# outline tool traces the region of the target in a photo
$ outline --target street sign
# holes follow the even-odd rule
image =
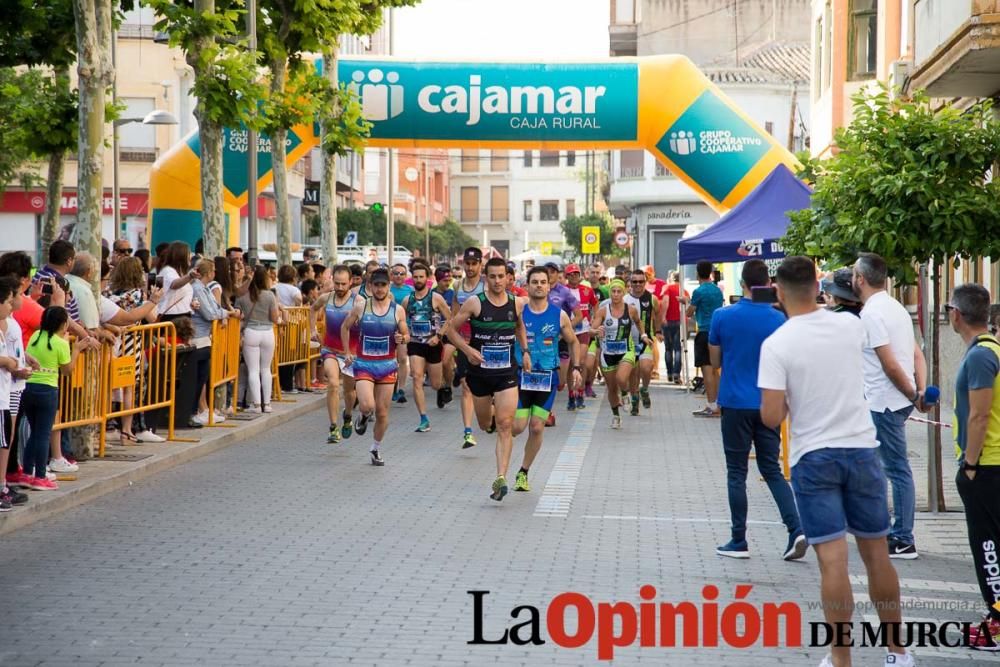
[[[583,254],[600,254],[600,227],[596,226],[584,226],[581,230],[582,241],[581,245]]]
[[[615,234],[614,240],[617,246],[621,248],[627,247],[629,242],[629,237],[627,233],[623,231],[620,231]]]
[[[349,231],[345,233],[344,241],[344,245],[349,246],[358,246],[358,231]]]
[[[552,242],[540,242],[540,250],[541,254],[546,255],[551,255],[553,251],[553,246]]]

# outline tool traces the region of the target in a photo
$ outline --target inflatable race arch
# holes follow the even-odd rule
[[[779,163],[795,168],[796,158],[739,109],[684,56],[670,55],[578,63],[495,63],[345,59],[338,62],[338,79],[359,94],[364,115],[372,124],[369,147],[499,148],[504,149],[647,149],[719,213],[729,210],[757,187]],[[193,243],[201,236],[199,144],[197,130],[162,156],[152,168],[150,184],[150,244],[179,239]],[[229,235],[235,245],[239,235],[239,208],[247,204],[247,131],[225,131],[224,202],[229,222]],[[288,133],[288,165],[300,160],[319,140],[315,127],[298,125]],[[267,137],[258,138],[258,192],[272,181],[271,154]]]

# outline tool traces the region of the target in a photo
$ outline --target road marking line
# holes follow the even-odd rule
[[[577,413],[574,422],[536,505],[534,516],[555,517],[564,517],[568,515],[575,491],[600,410],[595,409]]]

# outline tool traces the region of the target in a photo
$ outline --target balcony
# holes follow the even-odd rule
[[[910,80],[910,88],[925,88],[932,97],[990,97],[1000,92],[1000,0],[918,0],[915,4],[915,70]]]

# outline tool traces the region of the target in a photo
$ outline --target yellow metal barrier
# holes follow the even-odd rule
[[[789,451],[791,443],[790,428],[787,417],[782,423],[780,428],[781,440],[781,457],[783,473],[786,480],[790,480]]]
[[[280,382],[278,375],[278,370],[281,366],[307,364],[312,354],[310,345],[311,331],[309,320],[311,310],[308,306],[292,307],[282,309],[282,324],[275,326],[275,352],[272,362],[272,371],[274,378],[272,393],[274,401],[282,401]]]
[[[53,431],[64,429],[92,425],[99,425],[99,454],[103,457],[106,434],[104,414],[108,395],[108,370],[111,349],[105,345],[98,348],[88,349],[78,355],[73,372],[59,377],[59,407],[53,427]],[[70,345],[74,345],[75,339],[71,337],[69,341]]]
[[[108,419],[164,408],[168,408],[168,440],[174,440],[174,419],[176,380],[176,341],[174,324],[170,322],[138,325],[124,329],[120,337],[119,356],[109,356],[106,382],[109,390],[134,387],[132,406],[114,411],[110,411],[110,402],[104,405],[104,414],[100,418],[102,424]],[[102,426],[100,457],[104,456],[104,431]],[[104,395],[110,397],[110,391],[105,391]]]
[[[322,350],[322,342],[325,336],[326,328],[326,323],[325,310],[321,310],[315,315],[316,319],[316,330],[318,334],[319,341],[319,345],[314,346],[311,344],[307,376],[307,381],[311,384],[321,376],[316,374],[317,366],[316,362],[320,359]]]
[[[208,397],[208,425],[235,427],[233,424],[215,424],[215,391],[218,387],[230,383],[234,384],[232,394],[234,401],[238,394],[238,383],[241,348],[241,337],[240,318],[235,317],[213,321],[211,337],[212,342],[209,377],[206,389]]]

